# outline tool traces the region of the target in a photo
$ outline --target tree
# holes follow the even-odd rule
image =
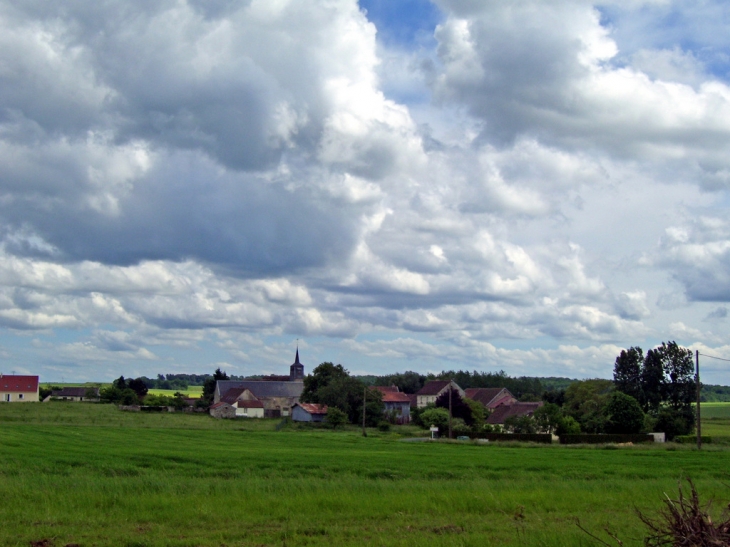
[[[644,414],[638,401],[634,398],[620,391],[616,391],[610,394],[605,410],[607,418],[606,425],[606,432],[620,434],[635,434],[640,432],[644,425]]]
[[[504,425],[507,430],[517,434],[535,434],[537,431],[537,425],[533,417],[526,415],[520,416],[510,416],[505,420]]]
[[[448,434],[448,424],[449,418],[448,411],[442,408],[432,407],[434,408],[429,408],[423,411],[420,416],[423,427],[428,428],[435,426],[439,428],[439,432],[443,434]]]
[[[366,388],[365,384],[358,379],[351,376],[347,370],[341,364],[335,365],[329,362],[324,362],[319,365],[308,375],[304,379],[304,388],[300,400],[304,402],[321,404],[338,408],[346,414],[350,423],[362,423],[363,399]],[[382,394],[378,391],[367,389],[367,402],[365,410],[367,426],[376,426],[383,418]]]
[[[216,383],[220,380],[222,381],[229,380],[229,376],[219,368],[217,368],[214,373],[212,378],[207,378],[203,385],[203,392],[201,398],[208,406],[213,402],[215,393]]]
[[[462,399],[457,389],[450,388],[451,394],[451,414],[453,418],[461,418],[467,425],[471,426],[475,423],[471,406]],[[435,401],[435,406],[449,410],[449,390],[445,390]]]
[[[547,403],[536,409],[533,416],[537,429],[546,433],[554,433],[559,427],[564,419],[561,409],[555,404]]]
[[[112,385],[121,391],[125,390],[128,386],[126,381],[123,375],[122,374],[119,378],[113,381]]]
[[[643,405],[644,397],[641,378],[644,359],[643,350],[637,346],[622,351],[615,361],[613,378],[616,389],[630,396]]]
[[[663,362],[663,356],[660,349],[656,348],[648,351],[644,360],[644,364],[641,373],[641,380],[643,400],[643,408],[645,412],[657,413],[661,405],[663,398],[664,369]]]
[[[135,379],[127,380],[127,387],[135,392],[140,399],[144,397],[148,393],[148,389],[144,382],[139,378]]]
[[[339,426],[346,424],[348,421],[348,416],[343,411],[336,407],[328,407],[327,413],[325,419],[325,421],[335,429]]]
[[[613,381],[601,379],[591,379],[572,383],[566,390],[564,410],[565,414],[575,419],[580,425],[582,431],[586,433],[602,433],[606,423],[605,408],[609,392],[613,389]]]

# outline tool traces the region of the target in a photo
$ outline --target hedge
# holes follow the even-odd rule
[[[641,434],[581,434],[577,435],[563,435],[559,437],[561,444],[592,444],[615,443],[653,443],[655,438],[651,435]]]
[[[696,435],[684,435],[680,436],[676,436],[674,439],[674,442],[679,443],[685,443],[692,444],[696,443],[697,439]],[[701,443],[705,444],[712,443],[712,436],[701,436]]]
[[[492,441],[510,441],[531,442],[549,444],[552,442],[552,435],[548,434],[521,434],[513,433],[515,434],[505,433],[484,433],[479,435],[479,438],[483,438]]]

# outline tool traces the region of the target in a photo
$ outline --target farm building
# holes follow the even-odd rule
[[[467,388],[465,391],[465,397],[481,403],[486,408],[493,409],[500,405],[510,405],[517,402],[517,399],[505,388]]]
[[[5,402],[39,402],[39,376],[15,375],[4,375],[0,373],[0,401]]]
[[[328,407],[324,405],[309,403],[296,403],[292,408],[292,420],[299,422],[323,422],[326,415]]]
[[[543,406],[543,402],[518,402],[511,404],[498,406],[487,419],[486,423],[493,425],[503,425],[507,419],[514,416],[518,417],[523,416],[532,416],[537,408]]]
[[[403,424],[410,422],[410,412],[411,400],[408,394],[400,392],[398,386],[375,386],[370,389],[379,391],[382,395],[382,400],[384,407],[384,414],[391,415],[391,413],[394,415],[396,423]]]
[[[209,408],[209,412],[212,417],[219,418],[236,418],[236,408],[232,405],[228,403],[224,402],[219,402],[214,404]]]
[[[238,400],[232,405],[236,407],[236,417],[255,418],[264,418],[264,406],[263,402],[257,399],[252,399],[248,400]]]
[[[421,390],[416,393],[417,399],[417,408],[422,408],[430,404],[434,404],[440,395],[448,391],[449,385],[453,389],[457,391],[462,398],[465,396],[465,391],[454,382],[446,380],[436,380],[427,382]]]
[[[241,381],[221,380],[217,381],[214,396],[214,404],[223,401],[232,405],[239,400],[258,400],[263,404],[264,416],[275,418],[289,415],[294,404],[298,402],[303,390],[304,367],[299,360],[299,354],[297,349],[294,363],[290,367],[289,380],[245,380]]]
[[[65,387],[60,390],[54,390],[49,397],[50,399],[76,401],[99,401],[99,388],[95,387]]]

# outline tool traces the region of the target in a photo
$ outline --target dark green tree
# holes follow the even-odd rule
[[[328,407],[327,413],[325,419],[325,421],[335,429],[340,426],[344,425],[348,423],[348,419],[347,415],[343,411],[336,407]]]
[[[146,385],[142,379],[138,378],[136,379],[131,379],[127,381],[127,387],[135,392],[140,399],[144,397],[148,393],[148,389]]]
[[[641,432],[644,424],[644,420],[645,416],[638,401],[629,395],[620,391],[614,391],[609,397],[605,408],[606,418],[606,423],[605,432],[619,434],[635,434]]]
[[[209,405],[213,402],[214,398],[216,385],[217,381],[229,380],[229,376],[219,368],[217,368],[214,373],[212,378],[207,378],[203,385],[203,392],[201,398],[202,401]]]
[[[121,391],[125,390],[128,386],[126,381],[123,375],[122,374],[119,378],[113,381],[112,385]]]
[[[520,416],[511,416],[506,419],[504,425],[506,430],[519,434],[533,434],[537,433],[537,429],[538,427],[536,422],[532,416],[524,415]]]
[[[643,410],[646,412],[657,413],[661,405],[663,398],[664,370],[663,357],[662,352],[659,347],[648,351],[644,360],[644,364],[641,373],[641,380],[643,400]]]
[[[451,399],[452,417],[462,419],[468,426],[472,426],[475,422],[473,415],[472,408],[468,403],[463,400],[458,391],[458,390],[451,388]],[[445,390],[435,401],[435,406],[439,408],[445,408],[448,412],[449,404],[449,390]]]
[[[641,379],[644,360],[643,349],[637,346],[621,351],[620,355],[615,360],[613,377],[615,386],[617,390],[632,397],[643,406],[644,396]]]

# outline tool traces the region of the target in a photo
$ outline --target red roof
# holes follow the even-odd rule
[[[239,400],[236,404],[238,408],[264,408],[263,402],[259,400]]]
[[[1,375],[0,375],[0,391],[31,393],[38,392],[39,382],[39,376]]]
[[[541,407],[544,403],[540,402],[526,402],[522,403],[518,402],[510,405],[501,405],[494,409],[486,421],[489,424],[503,424],[507,418],[514,416],[528,416],[533,414],[537,408]]]
[[[310,414],[326,414],[328,409],[327,405],[323,405],[311,403],[303,403],[299,402],[294,406],[300,406],[304,410]]]
[[[410,398],[407,394],[399,392],[387,392],[383,394],[382,400],[383,402],[400,403],[410,403]]]
[[[217,403],[216,403],[209,407],[211,409],[215,409],[226,406],[232,407],[230,406],[233,406],[228,403],[221,401]]]
[[[506,398],[514,398],[510,392],[505,388],[467,388],[465,391],[465,396],[480,403],[485,407],[494,408],[502,401]]]

